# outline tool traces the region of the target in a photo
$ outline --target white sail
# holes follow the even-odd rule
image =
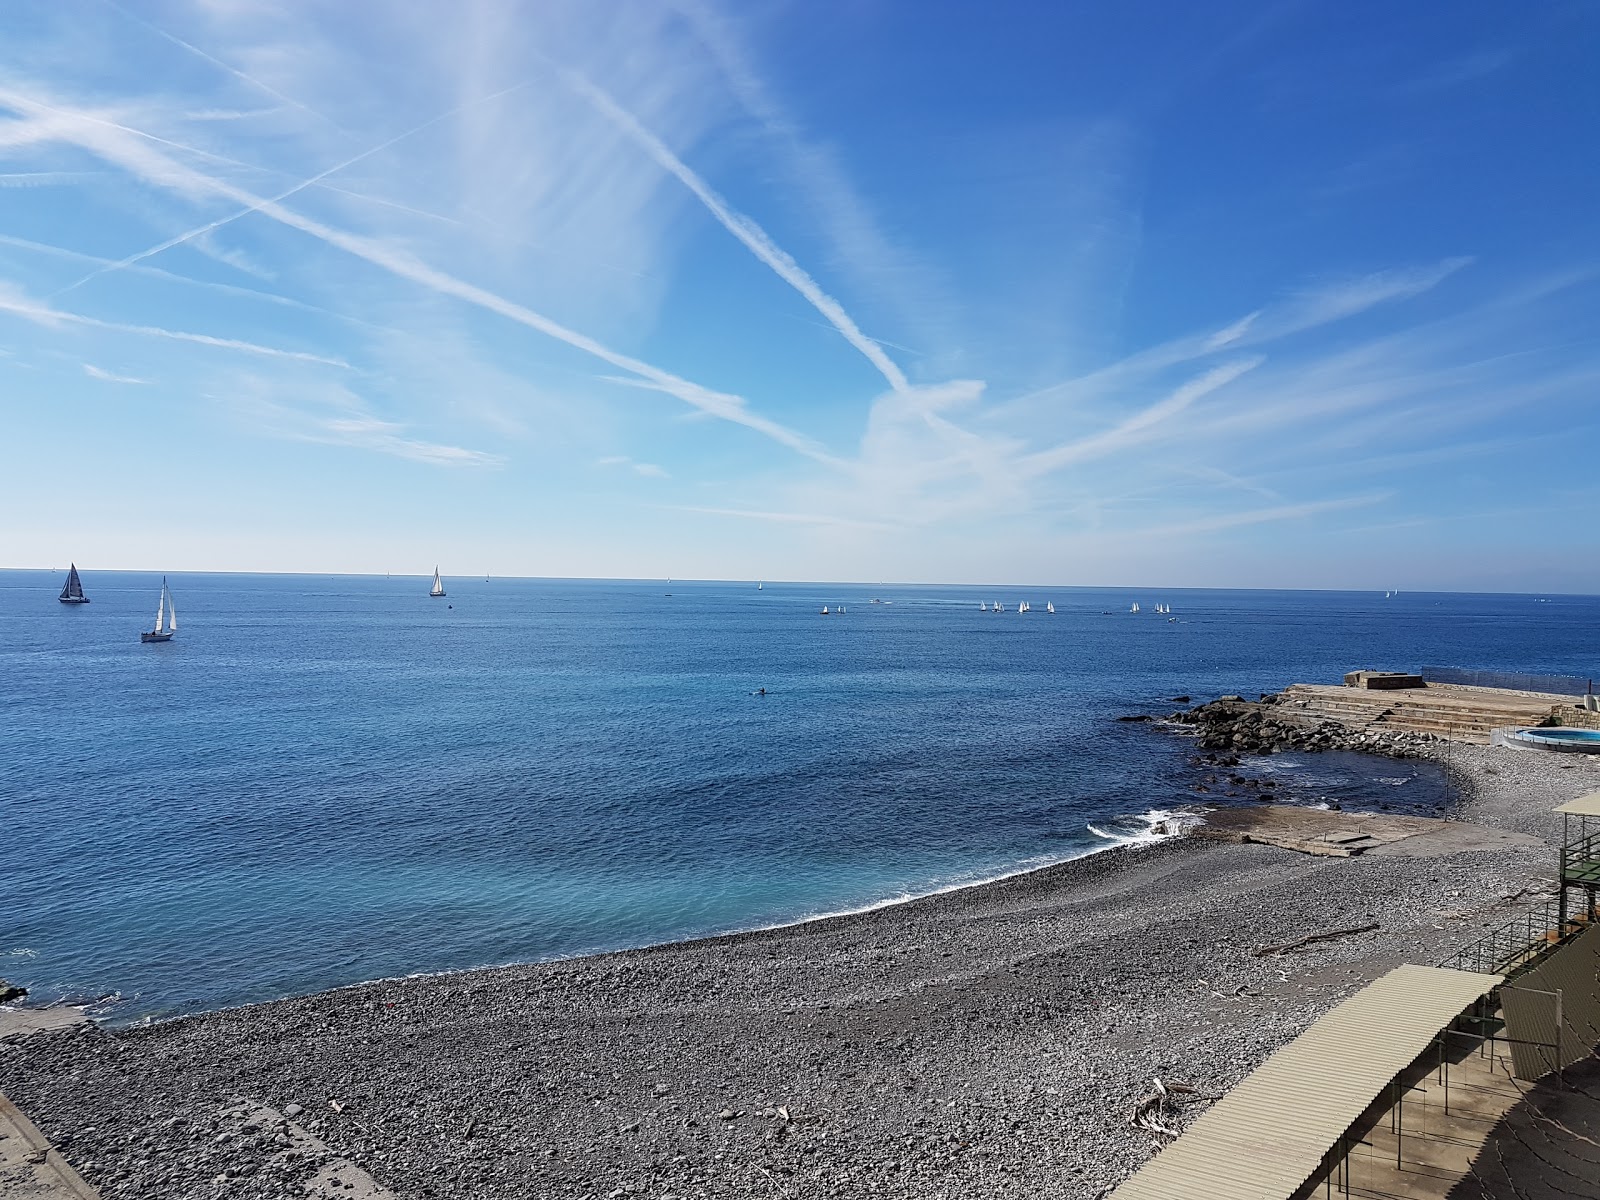
[[[167,590],[168,630],[175,632],[178,627],[176,615],[175,602],[169,590]]]
[[[159,633],[164,631],[164,617],[166,601],[166,584],[164,579],[162,590],[158,599],[158,607],[154,630],[155,632]]]
[[[444,591],[440,574],[437,565],[430,594],[435,596],[442,595]]]

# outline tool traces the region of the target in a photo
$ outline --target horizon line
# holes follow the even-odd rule
[[[1538,591],[1444,589],[1424,587],[1393,589],[1370,587],[1224,587],[1176,584],[1023,583],[936,581],[880,581],[845,579],[784,579],[764,576],[704,577],[521,575],[489,575],[485,578],[517,582],[628,583],[653,583],[753,585],[763,583],[778,585],[932,588],[1024,588],[1097,591],[1152,591],[1237,593],[1252,592],[1289,592],[1311,594],[1370,594],[1378,591],[1443,596],[1557,596],[1600,599],[1600,593],[1554,589]],[[109,574],[270,576],[283,577],[379,578],[379,571],[202,570],[161,568],[87,568]],[[0,574],[29,572],[56,573],[69,569],[57,566],[35,567],[0,566]],[[381,572],[384,578],[429,580],[434,572]],[[476,579],[476,573],[440,572],[443,578]]]

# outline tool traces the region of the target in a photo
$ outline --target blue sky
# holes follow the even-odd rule
[[[0,536],[0,566],[413,572],[551,575],[1599,591],[1600,311],[1600,13],[1589,3],[961,3],[930,0],[495,2],[340,6],[313,0],[10,0],[0,44],[0,455],[12,512]]]

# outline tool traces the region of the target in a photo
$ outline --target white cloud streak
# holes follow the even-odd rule
[[[605,92],[577,73],[565,72],[572,87],[642,147],[664,169],[681,181],[727,231],[805,299],[854,347],[865,357],[897,392],[910,388],[906,376],[875,340],[865,335],[836,300],[823,291],[813,278],[752,219],[732,209],[710,185]]]
[[[1340,511],[1382,503],[1391,497],[1393,493],[1384,492],[1305,503],[1276,506],[1241,512],[1219,514],[1187,522],[1139,530],[1139,537],[1170,537],[1212,532],[1279,521],[1302,519],[1328,512]]]
[[[698,506],[671,506],[675,511],[778,523],[884,531],[891,531],[899,527],[892,524],[826,514],[778,511],[768,511]]]
[[[129,385],[147,385],[150,381],[136,377],[121,375],[108,371],[88,363],[82,364],[85,374],[92,378],[105,382]]]
[[[1018,466],[1026,475],[1035,476],[1058,470],[1063,466],[1112,453],[1144,440],[1162,424],[1182,412],[1195,402],[1259,366],[1265,360],[1260,357],[1251,357],[1220,365],[1179,387],[1164,399],[1134,414],[1111,429],[1025,457]]]
[[[408,139],[471,107],[494,101],[527,85],[519,84],[484,97],[459,105],[362,152],[333,165],[274,196],[248,205],[242,209],[170,238],[158,244],[91,273],[57,291],[51,298],[56,298],[102,275],[128,267],[190,241],[205,238],[217,229],[278,203],[320,182]]]
[[[43,104],[13,91],[0,90],[0,102],[19,111],[44,114],[45,139],[69,141],[153,185],[193,197],[227,198],[415,284],[488,311],[576,348],[617,368],[707,414],[751,429],[801,454],[825,463],[833,461],[814,440],[749,410],[742,397],[709,389],[618,351],[515,302],[428,265],[405,250],[374,239],[340,230],[298,213],[276,202],[177,162],[146,144],[151,136],[99,118]]]
[[[286,350],[245,341],[156,327],[107,321],[61,310],[29,299],[17,291],[0,284],[0,312],[8,312],[46,327],[55,328],[68,324],[142,336],[155,337],[292,361],[348,369],[350,365],[342,360],[306,352]]]
[[[130,11],[116,0],[101,1],[127,19],[188,52],[216,68],[285,104],[330,125],[334,125],[330,118],[301,102],[281,92],[260,80],[206,52],[197,46],[159,27]],[[229,118],[259,114],[228,114]]]

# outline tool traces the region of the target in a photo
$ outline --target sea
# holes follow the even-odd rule
[[[1229,786],[1198,795],[1194,742],[1157,722],[1118,722],[1235,692],[1249,696],[1359,668],[1412,669],[1421,664],[1586,675],[1600,668],[1600,598],[1566,596],[794,583],[447,578],[445,598],[429,597],[431,577],[171,574],[180,630],[169,644],[141,644],[162,587],[160,574],[83,571],[89,605],[57,604],[65,572],[0,571],[0,949],[0,976],[31,988],[31,1001],[89,1001],[112,1023],[156,1019],[389,977],[563,957],[802,921],[962,886],[1149,838],[1158,814],[1197,800],[1230,803]],[[1241,764],[1293,802],[1437,813],[1451,796],[1438,766],[1346,755],[1280,755]]]

